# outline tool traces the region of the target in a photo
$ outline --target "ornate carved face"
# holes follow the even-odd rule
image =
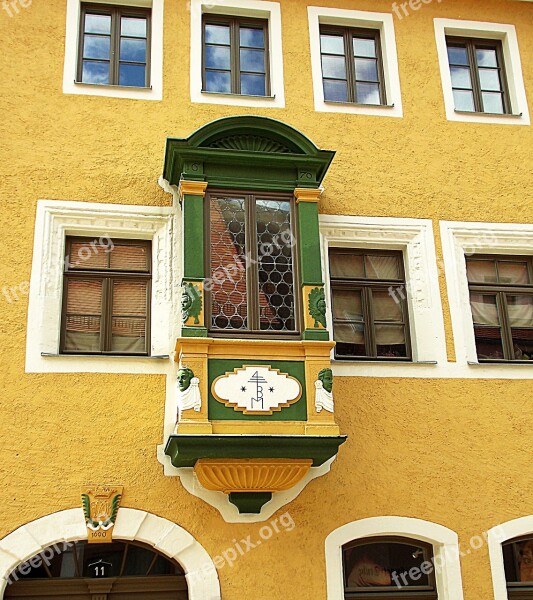
[[[185,314],[189,311],[192,305],[193,301],[193,299],[188,292],[187,289],[184,289],[182,294],[181,303],[182,312]]]
[[[192,370],[188,368],[182,368],[178,372],[177,377],[178,389],[182,392],[186,391],[190,386],[191,381],[194,376],[194,374]]]
[[[325,299],[322,298],[318,300],[317,305],[317,309],[318,309],[320,313],[325,314],[326,312],[326,303]]]
[[[320,371],[318,375],[318,379],[322,382],[324,389],[328,392],[332,393],[333,381],[333,375],[331,369],[327,368]]]

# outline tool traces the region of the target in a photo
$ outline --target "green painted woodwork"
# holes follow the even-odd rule
[[[300,202],[298,205],[298,223],[300,262],[300,269],[301,285],[323,286],[323,280],[321,262],[318,211],[318,203],[312,202]]]
[[[199,458],[259,458],[312,459],[312,467],[318,467],[337,454],[339,448],[346,440],[348,436],[269,435],[253,435],[249,434],[233,435],[196,435],[180,434],[169,436],[165,449],[165,454],[171,458],[172,465],[177,468],[188,467],[193,467]]]
[[[329,336],[329,331],[325,330],[305,329],[303,335],[303,340],[324,341],[329,341],[330,337]]]
[[[231,492],[228,496],[230,502],[238,508],[240,514],[259,514],[264,504],[271,500],[273,494],[270,492]]]
[[[181,332],[181,337],[208,337],[208,333],[207,328],[203,327],[182,327]]]
[[[204,200],[202,196],[198,196],[186,194],[183,200],[183,232],[184,278],[189,279],[197,279],[201,280],[205,277],[204,258]]]
[[[305,363],[301,361],[281,361],[209,359],[208,366],[209,394],[208,399],[208,419],[213,420],[272,421],[307,421],[307,401],[305,381]],[[285,373],[297,379],[302,387],[302,396],[297,402],[270,415],[247,415],[235,410],[231,407],[227,407],[213,397],[211,389],[213,381],[218,377],[245,365],[266,365]]]
[[[297,187],[319,187],[334,156],[334,151],[320,150],[303,134],[285,123],[270,118],[254,116],[238,116],[219,119],[204,126],[185,139],[167,138],[163,178],[171,184],[178,185],[181,178],[187,179],[208,180],[210,187],[219,187],[292,192]]]

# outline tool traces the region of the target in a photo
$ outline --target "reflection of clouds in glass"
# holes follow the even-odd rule
[[[378,105],[381,103],[380,99],[379,88],[379,84],[357,84],[357,102],[363,104],[369,104]]]
[[[133,62],[146,62],[146,44],[145,40],[141,40],[121,39],[120,46],[120,56],[121,60]]]
[[[206,90],[215,92],[230,93],[231,91],[231,85],[230,74],[226,72],[222,72],[206,71]]]
[[[262,29],[256,29],[240,28],[240,46],[247,47],[264,48],[264,33]]]
[[[207,46],[205,50],[205,65],[207,68],[222,69],[230,69],[230,48],[226,47]]]
[[[110,49],[110,37],[101,37],[86,35],[84,41],[84,58],[105,59],[109,59]]]
[[[121,24],[121,35],[135,37],[146,37],[146,20],[141,18],[122,17]]]
[[[249,95],[263,96],[266,94],[265,83],[265,79],[263,75],[258,76],[252,75],[241,75],[241,93]]]
[[[240,65],[241,71],[262,73],[265,71],[264,58],[264,52],[260,50],[240,50]]]
[[[140,65],[135,65],[121,64],[120,71],[119,84],[122,85],[137,87],[144,87],[146,83],[145,78],[145,67]]]
[[[109,84],[109,66],[107,62],[92,62],[84,61],[83,66],[82,80],[84,83],[105,84]]]

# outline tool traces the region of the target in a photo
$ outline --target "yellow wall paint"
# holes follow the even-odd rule
[[[30,280],[35,204],[39,198],[168,206],[171,200],[156,183],[161,173],[166,136],[182,137],[215,118],[228,115],[259,114],[279,119],[305,132],[319,147],[337,150],[319,206],[322,213],[426,218],[439,219],[531,223],[532,215],[533,128],[446,122],[433,25],[435,16],[516,24],[527,94],[533,98],[533,5],[525,2],[448,0],[429,4],[395,24],[404,110],[403,120],[314,112],[306,4],[389,12],[392,4],[383,0],[339,0],[316,3],[294,0],[282,0],[286,109],[275,110],[192,104],[189,100],[189,16],[186,0],[165,0],[164,100],[160,103],[62,94],[66,2],[37,0],[11,18],[0,12],[2,118],[0,152],[2,259],[0,263],[0,284],[9,288]],[[287,508],[296,525],[219,572],[224,600],[241,600],[247,596],[325,599],[324,539],[332,530],[349,521],[370,516],[402,515],[435,521],[458,532],[462,542],[503,521],[531,513],[531,433],[533,426],[529,381],[336,378],[337,423],[349,437],[329,475],[313,481]],[[58,510],[79,506],[81,484],[111,481],[125,485],[124,505],[152,512],[184,526],[214,557],[248,534],[257,539],[261,524],[226,524],[215,509],[187,493],[176,478],[165,477],[154,453],[162,438],[165,385],[164,376],[76,374],[24,375],[27,297],[22,286],[18,300],[0,295],[0,336],[3,353],[0,431],[0,537],[29,521]],[[488,554],[485,547],[462,560],[465,600],[492,599]],[[454,356],[447,301],[443,294],[449,357]]]

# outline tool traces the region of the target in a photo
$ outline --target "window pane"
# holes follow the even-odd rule
[[[373,81],[371,82],[379,81],[377,67],[377,62],[375,59],[359,58],[355,58],[355,64],[356,80],[359,81]]]
[[[86,83],[101,84],[109,84],[109,63],[105,62],[83,61],[82,78],[82,82]]]
[[[333,278],[364,278],[364,259],[363,255],[350,254],[330,253],[330,276]]]
[[[379,84],[357,83],[356,88],[357,102],[363,104],[368,104],[377,105],[381,104]]]
[[[293,238],[291,234],[290,202],[274,200],[256,200],[256,206],[258,257],[259,302],[260,324],[260,329],[264,331],[295,331],[292,246]]]
[[[482,90],[490,90],[501,91],[500,79],[498,70],[488,69],[479,69],[480,85]]]
[[[407,357],[407,348],[405,342],[405,330],[403,325],[375,325],[375,331],[377,351],[377,356],[382,357],[388,357],[392,358]]]
[[[359,57],[376,57],[376,49],[375,40],[373,39],[360,38],[354,37],[353,42],[353,46],[354,56]]]
[[[465,47],[460,47],[448,46],[448,58],[450,64],[463,65],[467,65],[469,64],[467,51]]]
[[[332,309],[333,319],[338,322],[347,321],[363,321],[363,313],[362,306],[361,291],[353,290],[332,289]]]
[[[241,94],[261,96],[266,96],[266,80],[264,75],[241,75]]]
[[[513,360],[533,360],[533,329],[512,329],[513,349]]]
[[[453,90],[454,101],[455,109],[462,111],[475,112],[475,109],[473,93],[471,91]]]
[[[391,296],[388,291],[382,291],[372,290],[372,302],[374,321],[386,321],[403,322],[403,316],[401,303],[397,302],[394,297]]]
[[[107,268],[108,260],[108,247],[97,243],[95,240],[81,242],[72,242],[70,246],[68,261],[68,269],[103,269]],[[91,245],[91,241],[94,243]]]
[[[478,358],[483,359],[493,359],[498,360],[504,358],[503,347],[501,336],[501,332],[499,327],[475,326],[474,331]]]
[[[144,65],[137,65],[121,63],[119,71],[119,85],[138,87],[144,87],[146,84],[146,69]]]
[[[245,47],[264,48],[264,30],[262,29],[248,28],[240,27],[240,46]]]
[[[124,567],[123,576],[143,576],[147,575],[149,569],[153,559],[154,559],[154,552],[151,550],[131,544],[128,548],[127,557]]]
[[[265,66],[264,51],[260,50],[256,50],[240,49],[240,67],[241,71],[261,73],[265,73]]]
[[[85,19],[85,32],[88,33],[102,34],[106,34],[110,35],[111,31],[111,15],[104,15],[86,14]]]
[[[496,67],[498,66],[496,50],[492,49],[476,49],[476,57],[477,63],[479,67]]]
[[[146,40],[126,39],[121,39],[120,44],[120,61],[139,62],[146,62]]]
[[[507,304],[509,323],[511,327],[533,327],[533,295],[507,295]]]
[[[231,93],[231,80],[229,72],[213,71],[206,71],[205,75],[206,83],[205,83],[207,92],[208,91],[224,93]]]
[[[125,281],[113,281],[113,316],[135,316],[146,317],[147,311],[147,282]]]
[[[142,18],[122,17],[121,22],[121,35],[124,36],[146,38],[146,19]]]
[[[229,70],[231,66],[230,59],[230,47],[210,46],[206,46],[205,51],[205,66],[208,68],[221,69],[225,69]]]
[[[145,344],[146,340],[145,336],[146,324],[145,319],[126,318],[120,317],[114,317],[112,320],[112,333],[111,350],[114,352],[137,353],[141,353],[146,351]]]
[[[496,296],[494,295],[482,294],[471,292],[470,294],[470,298],[473,320],[475,324],[488,325],[500,325],[497,307]]]
[[[143,271],[149,271],[149,266],[148,262],[149,256],[149,252],[147,246],[143,245],[125,244],[119,244],[116,240],[110,257],[110,265],[111,269]]]
[[[324,97],[325,101],[338,102],[348,102],[348,90],[346,81],[338,80],[324,80]]]
[[[371,279],[382,279],[386,280],[395,279],[397,280],[401,278],[400,264],[398,256],[384,256],[368,255],[365,256],[366,276]]]
[[[497,283],[497,276],[495,262],[494,260],[486,261],[469,259],[467,262],[467,277],[469,282],[476,283]]]
[[[389,587],[395,591],[387,593],[393,596],[398,589],[391,576],[392,573],[406,574],[404,587],[430,586],[431,583],[428,576],[421,567],[424,562],[432,560],[427,549],[411,543],[383,542],[372,542],[354,545],[346,544],[343,548],[344,577],[346,590],[361,591],[361,588],[371,588],[374,593],[379,592],[374,588],[384,588]],[[410,578],[408,574],[411,569],[415,569],[420,578],[414,579]],[[404,583],[403,576],[400,582]],[[375,595],[369,593],[368,597]]]
[[[366,356],[364,329],[363,323],[334,323],[334,338],[336,342],[335,351],[336,356],[357,356],[359,357]]]
[[[322,53],[329,54],[344,55],[344,40],[342,36],[332,35],[321,35],[321,49]]]
[[[482,92],[483,111],[485,112],[499,114],[503,114],[504,112],[503,98],[501,93],[494,93]]]
[[[506,578],[507,582],[514,583],[520,582],[522,583],[529,582],[533,583],[533,539],[527,539],[522,541],[506,543],[503,546],[503,550]]]
[[[247,329],[247,302],[245,240],[245,223],[244,198],[224,198],[212,199],[210,217],[211,252],[212,302],[212,327],[219,329]]]
[[[526,284],[531,283],[530,280],[527,263],[512,262],[502,261],[498,261],[498,280],[500,283],[513,284]]]
[[[470,69],[462,67],[451,67],[451,74],[452,86],[456,88],[471,89],[472,85]]]
[[[328,56],[322,56],[322,60],[323,76],[328,78],[345,79],[346,77],[346,66],[344,57]]]
[[[207,24],[204,29],[205,33],[205,42],[211,44],[219,44],[230,45],[230,30],[229,26],[223,25],[213,25]]]
[[[83,58],[102,59],[109,59],[110,55],[110,38],[106,36],[99,36],[85,35],[84,42],[84,47]]]
[[[101,315],[103,280],[95,279],[86,280],[74,278],[69,278],[67,282],[67,295],[66,312],[70,313],[88,315]]]
[[[65,323],[65,331],[64,350],[68,352],[78,351],[83,353],[88,352],[100,352],[100,317],[79,315],[66,316]]]

